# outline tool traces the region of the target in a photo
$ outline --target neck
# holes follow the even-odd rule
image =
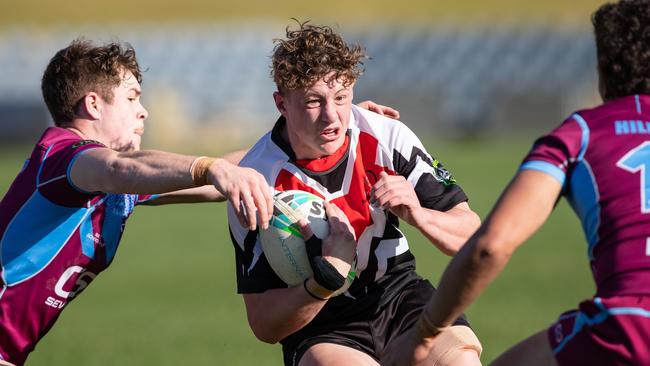
[[[82,138],[83,139],[87,139],[87,136],[79,129],[75,127],[69,126],[67,127],[62,127],[76,134]]]
[[[89,122],[85,120],[80,120],[78,119],[62,127],[74,133],[80,137],[85,140],[94,140],[98,141],[103,142],[98,133],[93,129],[93,125]]]

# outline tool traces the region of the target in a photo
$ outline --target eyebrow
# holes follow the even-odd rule
[[[323,97],[323,94],[320,93],[315,91],[307,91],[309,92],[305,93],[305,98],[314,97]],[[341,89],[336,90],[334,93],[334,94],[338,94],[342,92],[346,92],[350,90],[350,89],[351,88],[342,86]]]

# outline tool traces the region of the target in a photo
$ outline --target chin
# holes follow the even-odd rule
[[[342,142],[336,141],[321,146],[321,151],[323,155],[328,156],[334,154],[343,144]]]

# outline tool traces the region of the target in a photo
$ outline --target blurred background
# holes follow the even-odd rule
[[[590,17],[601,1],[575,0],[520,1],[514,0],[473,1],[330,1],[326,2],[189,0],[174,2],[115,0],[109,3],[49,2],[0,0],[0,193],[4,194],[38,136],[51,122],[40,93],[40,77],[52,55],[78,37],[101,41],[119,40],[133,44],[144,69],[143,103],[150,113],[143,147],[212,155],[248,146],[269,130],[278,115],[271,96],[275,88],[269,75],[273,38],[283,38],[285,27],[297,24],[291,18],[332,26],[349,41],[364,44],[370,57],[365,63],[366,70],[354,89],[356,102],[368,99],[400,109],[403,121],[419,135],[431,153],[450,169],[469,196],[471,206],[484,218],[535,138],[554,127],[572,111],[598,104],[595,53]],[[29,359],[27,365],[171,365],[180,363],[199,365],[281,365],[281,347],[262,344],[249,331],[241,298],[235,293],[234,255],[228,234],[223,205],[188,205],[179,207],[139,208],[129,224],[114,264],[66,312]],[[559,315],[593,293],[583,236],[567,205],[561,201],[550,221],[515,257],[503,275],[467,313],[484,346],[485,364],[512,344],[546,326]],[[449,258],[435,251],[418,232],[407,229],[421,274],[436,283]]]

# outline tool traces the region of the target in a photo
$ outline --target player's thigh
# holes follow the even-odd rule
[[[359,350],[349,347],[332,343],[319,343],[310,347],[304,354],[300,360],[299,366],[314,366],[337,365],[366,366],[378,366],[379,364],[370,356]]]
[[[517,344],[505,352],[492,362],[491,366],[527,365],[528,366],[556,366],[557,364],[548,340],[548,330],[543,330],[534,335]]]

